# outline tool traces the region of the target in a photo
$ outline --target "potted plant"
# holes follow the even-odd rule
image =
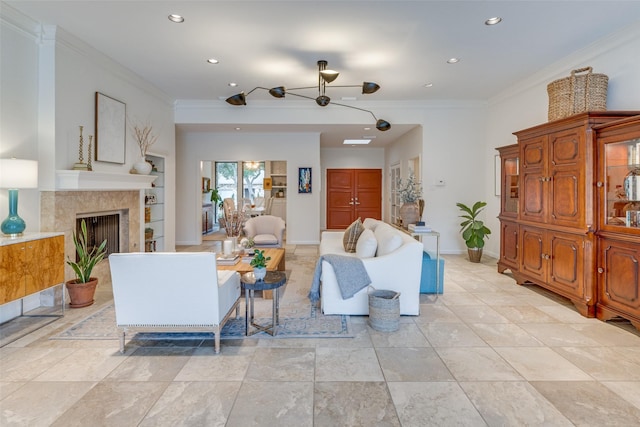
[[[254,273],[256,280],[263,280],[266,275],[266,264],[272,257],[264,257],[264,250],[257,249],[253,258],[251,259],[250,266],[253,267]]]
[[[462,203],[457,203],[458,208],[464,213],[459,216],[465,220],[460,224],[462,236],[465,241],[468,251],[470,261],[478,263],[480,262],[484,245],[484,240],[491,232],[484,224],[481,220],[477,219],[479,214],[488,203],[479,201],[470,208]]]
[[[78,308],[93,305],[95,289],[98,283],[98,279],[91,276],[93,268],[105,257],[107,241],[106,239],[98,246],[89,247],[88,242],[86,221],[82,219],[80,235],[73,233],[73,240],[77,255],[77,261],[73,261],[68,257],[67,264],[71,266],[77,278],[66,282],[66,287],[69,293],[71,308]]]
[[[403,204],[401,205],[399,213],[402,220],[402,227],[407,228],[409,224],[414,224],[421,220],[420,209],[418,202],[421,198],[422,194],[422,188],[421,183],[417,181],[412,171],[406,180],[398,179],[398,190],[400,198]]]

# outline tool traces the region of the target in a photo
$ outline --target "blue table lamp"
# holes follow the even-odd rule
[[[0,229],[5,236],[14,237],[21,236],[26,226],[25,222],[18,214],[18,188],[38,188],[38,161],[30,160],[13,159],[0,159],[0,188],[4,188],[8,189],[9,215],[1,224]]]

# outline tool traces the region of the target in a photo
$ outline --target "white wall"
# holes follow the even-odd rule
[[[38,160],[38,48],[35,35],[21,29],[35,25],[33,21],[3,8],[0,18],[0,94],[0,158],[8,158],[15,157],[21,159]],[[18,214],[25,220],[27,232],[39,231],[39,193],[37,189],[20,189],[19,193]],[[0,192],[0,222],[4,220],[8,214],[8,194],[3,188]]]
[[[320,160],[322,171],[321,179],[323,184],[323,189],[320,202],[321,218],[321,228],[326,230],[326,173],[327,169],[346,169],[350,168],[359,169],[381,169],[383,180],[383,216],[385,211],[385,197],[384,186],[386,173],[384,159],[384,148],[355,147],[353,148],[325,148],[320,150]]]
[[[320,164],[319,133],[213,133],[184,130],[189,126],[180,126],[176,136],[176,161],[178,172],[176,184],[180,190],[176,196],[177,210],[176,226],[177,244],[184,245],[192,245],[201,243],[201,208],[202,204],[200,161],[283,160],[287,160],[287,244],[319,244],[320,214],[320,196],[322,192],[322,186],[319,174]],[[298,194],[297,189],[297,176],[299,167],[312,167],[312,194]]]
[[[548,99],[546,89],[547,84],[559,78],[568,76],[571,70],[591,65],[595,73],[603,73],[609,76],[609,84],[607,102],[607,110],[640,110],[640,33],[640,25],[635,25],[588,47],[533,75],[506,90],[490,101],[484,156],[486,165],[493,164],[493,156],[497,154],[496,147],[512,144],[517,142],[513,132],[547,122]],[[495,233],[487,243],[484,251],[495,256],[499,255],[499,223],[496,217],[499,213],[499,198],[493,195],[493,178],[491,170],[487,169],[485,190],[487,201],[491,202],[487,207],[488,226]]]
[[[195,161],[216,159],[210,156],[200,157],[189,155],[186,160],[182,158],[183,143],[198,140],[202,156],[208,151],[225,160],[263,159],[268,160],[287,160],[290,175],[292,170],[311,161],[321,164],[323,171],[332,165],[367,167],[368,162],[382,168],[386,178],[389,163],[393,158],[408,159],[421,154],[422,158],[426,206],[425,211],[433,227],[442,233],[441,246],[443,253],[461,253],[464,249],[464,243],[458,234],[457,201],[470,202],[485,198],[483,183],[489,166],[493,169],[493,163],[485,165],[483,161],[484,140],[486,133],[486,103],[477,101],[391,102],[371,102],[359,104],[393,123],[421,126],[423,135],[413,134],[406,136],[398,146],[389,148],[390,152],[383,161],[379,153],[371,150],[359,158],[359,150],[345,148],[342,157],[338,152],[319,150],[319,144],[311,151],[297,154],[284,141],[280,136],[290,134],[240,132],[233,133],[232,128],[268,123],[276,130],[280,124],[341,123],[370,124],[370,118],[360,112],[342,108],[321,109],[312,103],[289,102],[277,105],[253,102],[243,108],[231,108],[222,101],[198,102],[180,102],[176,104],[176,121],[179,130],[183,127],[194,129],[187,140],[178,134],[178,168],[187,167],[190,173]],[[193,244],[200,241],[198,224],[183,224],[179,216],[176,230],[178,243]],[[321,228],[325,228],[324,209],[324,193],[314,208],[314,215],[322,215],[322,222],[306,222],[305,226],[316,240]],[[252,146],[245,137],[254,141],[257,149],[268,143],[270,152],[276,151],[282,155],[263,157],[251,153]],[[206,124],[227,124],[230,133],[207,131]],[[288,227],[287,236],[290,243],[308,241]],[[298,210],[288,206],[287,216],[288,224],[299,215]],[[445,179],[447,184],[443,187],[434,186],[436,177]],[[190,196],[188,209],[194,209],[196,197]],[[318,176],[314,170],[314,199],[316,194]],[[227,151],[239,152],[236,157],[228,158]],[[196,213],[189,213],[189,221],[195,221]],[[178,188],[182,188],[181,173],[178,177]],[[181,212],[185,204],[178,199]],[[228,142],[227,136],[236,135]],[[196,182],[192,176],[189,182]],[[385,204],[389,200],[385,194]]]

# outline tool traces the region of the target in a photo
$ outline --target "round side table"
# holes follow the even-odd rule
[[[283,286],[286,282],[286,276],[284,272],[280,271],[268,271],[263,280],[257,280],[252,272],[246,273],[241,276],[241,285],[245,292],[245,325],[246,329],[245,334],[249,336],[261,331],[268,333],[274,337],[277,332],[277,326],[279,322],[279,288]],[[254,322],[254,294],[257,290],[261,291],[270,290],[274,290],[272,302],[272,319],[271,324],[265,325],[261,325]],[[253,327],[252,331],[249,327]]]

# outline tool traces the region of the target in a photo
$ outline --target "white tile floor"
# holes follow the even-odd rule
[[[496,274],[495,260],[485,257],[482,264],[471,264],[463,256],[445,256],[445,293],[436,301],[423,295],[420,317],[402,317],[399,332],[381,333],[368,328],[365,316],[351,319],[355,338],[317,339],[283,339],[223,341],[221,355],[215,355],[211,345],[197,347],[165,346],[141,347],[129,346],[125,355],[119,355],[117,341],[49,340],[50,336],[77,322],[112,299],[108,284],[101,284],[94,307],[70,311],[60,320],[0,349],[0,425],[5,426],[164,426],[371,426],[530,425],[631,426],[640,424],[640,334],[626,322],[602,322],[581,317],[569,302],[534,286],[519,286],[507,275]],[[317,246],[287,246],[287,268],[291,270],[291,282],[309,283],[317,253]],[[283,310],[303,303],[299,294],[286,290],[282,303]],[[209,250],[214,243],[208,241],[203,245],[179,250]]]

